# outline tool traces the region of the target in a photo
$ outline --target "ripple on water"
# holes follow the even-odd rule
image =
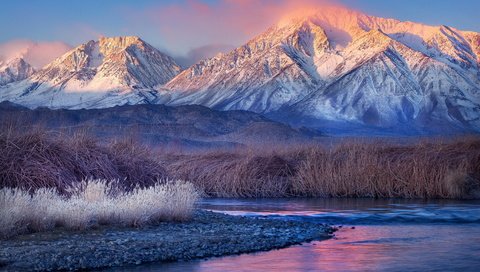
[[[224,257],[200,261],[166,264],[154,264],[137,268],[137,271],[149,270],[156,271],[331,271],[477,271],[480,266],[480,201],[428,201],[349,199],[299,199],[277,200],[239,200],[209,199],[200,204],[203,208],[238,215],[261,215],[286,220],[310,220],[328,222],[337,225],[345,225],[336,234],[336,238],[263,253]],[[352,224],[357,228],[351,229]]]

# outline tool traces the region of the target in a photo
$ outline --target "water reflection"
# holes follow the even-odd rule
[[[197,261],[166,264],[155,264],[138,267],[131,267],[123,271],[272,271],[477,271],[480,266],[480,223],[477,219],[480,215],[480,202],[444,201],[423,202],[398,200],[252,200],[227,200],[218,199],[204,201],[201,206],[208,209],[238,214],[261,214],[278,217],[283,220],[324,220],[356,222],[355,229],[347,224],[337,232],[334,239],[291,247],[286,249],[254,254],[248,254]],[[394,216],[402,214],[402,221]]]

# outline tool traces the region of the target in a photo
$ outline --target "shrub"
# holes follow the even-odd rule
[[[19,188],[4,188],[0,190],[0,237],[10,237],[18,234],[50,230],[57,227],[61,227],[71,230],[80,230],[87,229],[101,225],[115,225],[136,227],[156,223],[160,221],[181,220],[187,219],[191,214],[193,207],[199,196],[192,184],[181,181],[168,181],[145,188],[136,187],[128,192],[121,191],[104,180],[92,180],[82,183],[70,193],[70,197],[61,196],[52,188],[43,188],[36,190],[34,194]]]

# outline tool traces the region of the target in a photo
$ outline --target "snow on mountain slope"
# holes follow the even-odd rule
[[[183,72],[166,85],[167,89],[180,91],[172,94],[170,98],[163,97],[162,102],[169,102],[173,104],[184,104],[195,103],[225,109],[241,109],[262,112],[268,110],[274,110],[286,104],[292,104],[308,94],[305,90],[324,84],[315,68],[312,57],[321,54],[328,46],[328,42],[324,32],[316,26],[312,24],[300,22],[300,23],[283,27],[273,27],[262,35],[250,41],[245,45],[227,54],[220,54],[213,58],[198,63]]]
[[[286,18],[237,49],[200,62],[181,72],[179,66],[170,58],[136,37],[103,38],[98,41],[91,41],[72,50],[23,81],[0,86],[0,100],[8,100],[30,107],[46,106],[52,108],[102,108],[125,104],[157,103],[171,105],[198,104],[220,110],[248,110],[265,114],[274,119],[316,127],[338,123],[369,127],[428,130],[434,126],[439,129],[480,130],[480,33],[462,31],[446,26],[433,26],[376,17],[337,7],[324,7],[306,16]]]
[[[332,7],[320,10],[310,16],[288,18],[234,51],[201,62],[182,72],[166,85],[160,102],[174,105],[183,104],[199,104],[219,109],[241,109],[264,113],[276,119],[288,118],[293,124],[309,119],[308,125],[321,127],[325,120],[384,127],[390,127],[400,125],[426,127],[431,123],[435,123],[480,130],[480,37],[478,33],[461,31],[445,26],[431,26],[370,16],[343,8]]]
[[[372,42],[381,48],[370,47],[365,51],[362,60],[355,59],[355,63],[362,63],[347,73],[341,76],[324,88],[316,91],[289,109],[295,111],[298,115],[330,120],[342,120],[380,126],[392,126],[398,123],[408,123],[414,120],[426,122],[434,120],[461,125],[478,125],[480,114],[479,104],[480,100],[479,83],[474,74],[460,70],[455,65],[450,66],[443,62],[433,59],[394,40],[376,30],[372,30],[363,38],[358,40],[355,48],[352,52],[364,49]],[[371,57],[368,52],[372,53]]]
[[[35,71],[33,67],[29,64],[22,58],[15,58],[4,63],[0,62],[0,86],[17,81],[23,80],[32,75]]]
[[[156,92],[152,90],[157,85],[165,83],[179,73],[180,68],[171,57],[167,56],[137,37],[116,37],[112,38],[102,38],[98,41],[90,41],[77,47],[54,61],[27,79],[10,85],[0,91],[0,100],[7,100],[32,107],[43,106],[54,108],[99,108],[125,104],[135,104],[149,102],[155,98]]]

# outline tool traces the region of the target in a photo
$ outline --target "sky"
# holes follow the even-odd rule
[[[90,40],[105,36],[113,36],[136,35],[163,51],[173,56],[184,66],[213,55],[220,51],[225,52],[243,43],[271,26],[287,13],[300,5],[313,5],[326,3],[341,5],[376,16],[418,22],[433,25],[448,25],[464,30],[480,31],[480,0],[310,0],[164,0],[160,1],[146,0],[16,0],[2,2],[0,13],[0,61],[4,61],[20,53],[36,66],[41,66],[75,46]]]

